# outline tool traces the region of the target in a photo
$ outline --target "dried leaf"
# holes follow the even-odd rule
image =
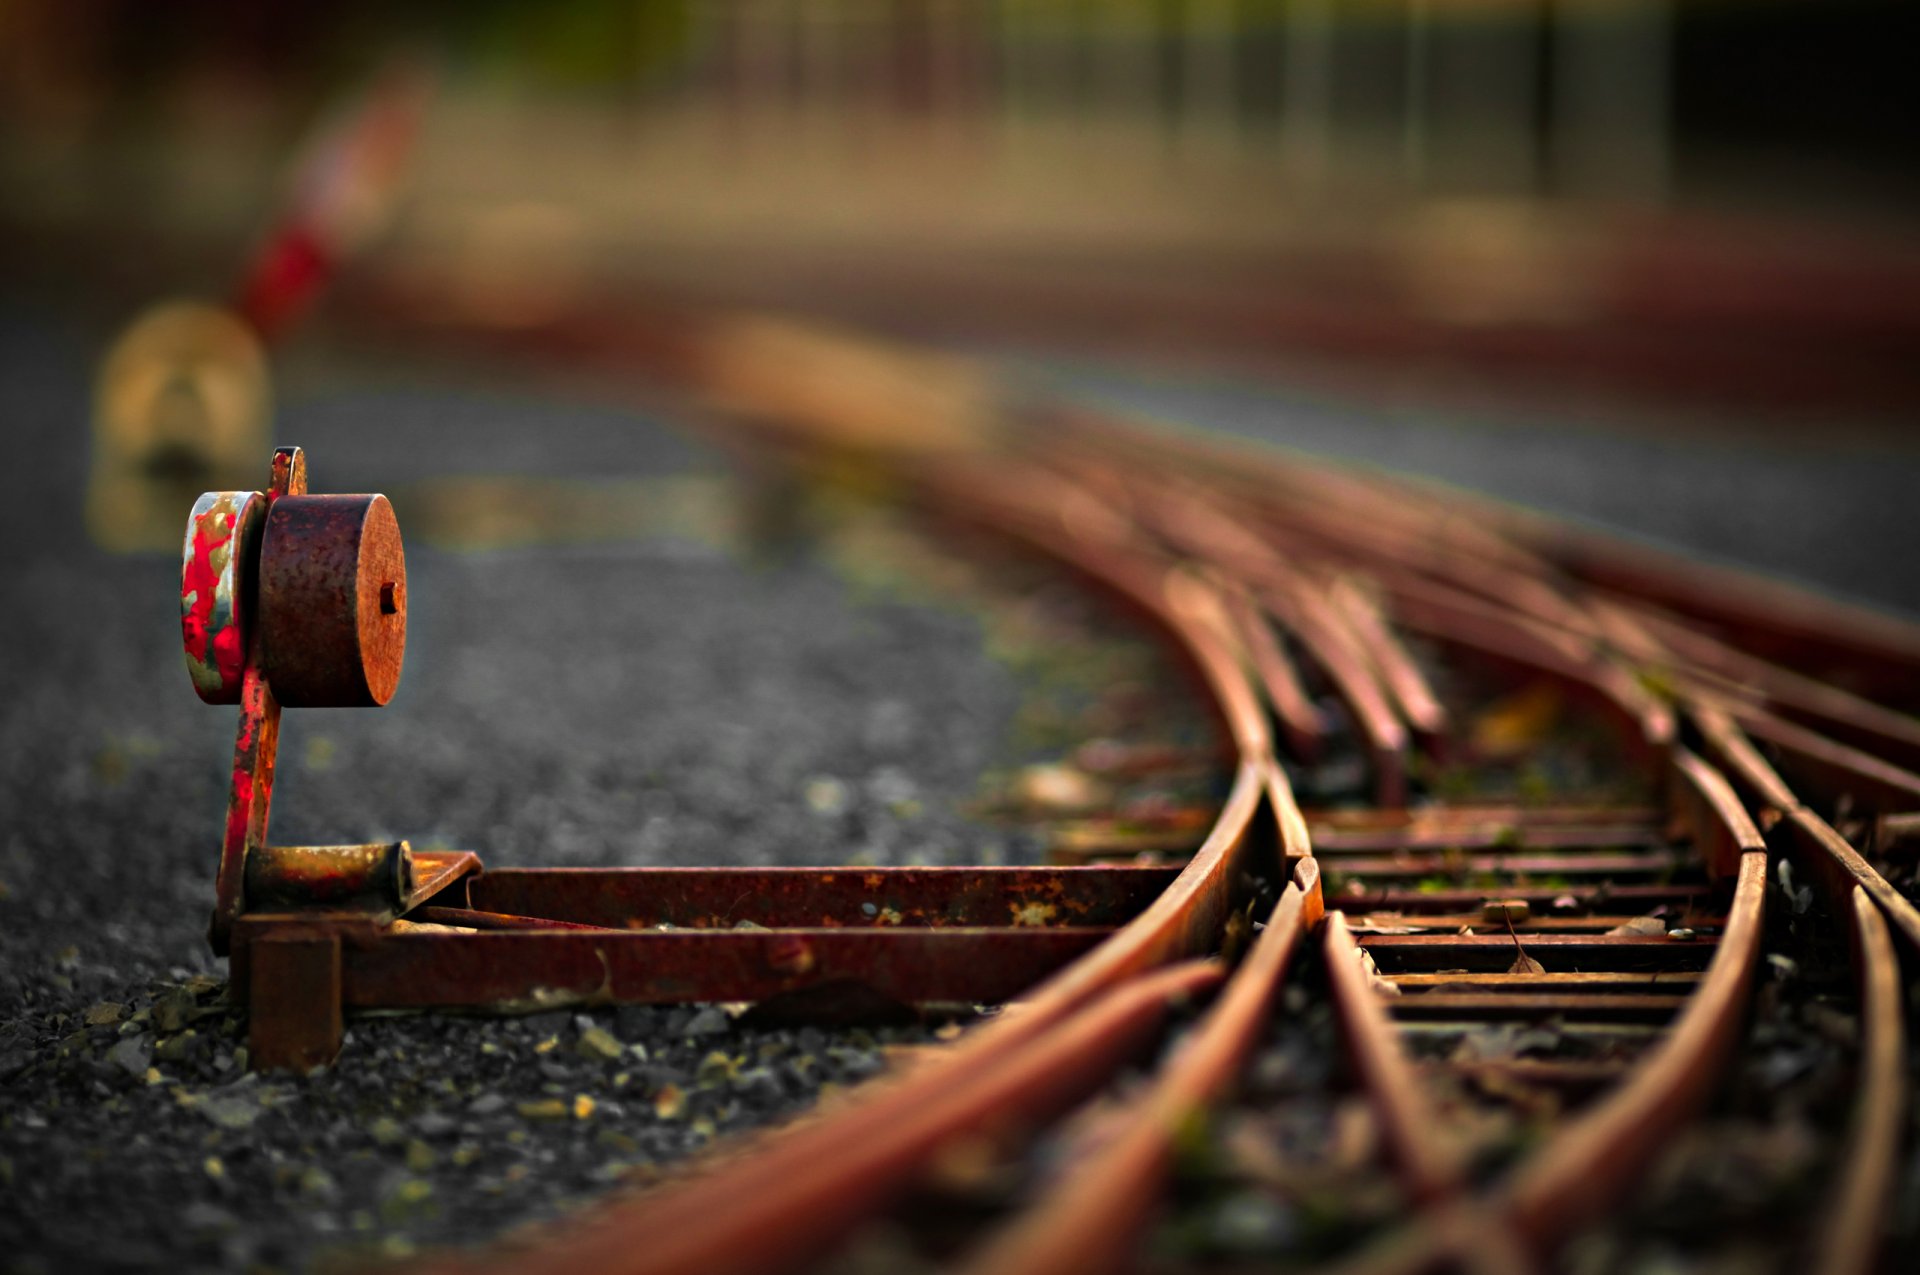
[[[1527,955],[1517,936],[1511,918],[1506,922],[1510,937],[1514,943],[1518,958],[1508,969],[1508,974],[1545,974],[1546,970],[1540,963]]]
[[[1661,936],[1667,934],[1667,926],[1662,918],[1650,916],[1634,917],[1606,932],[1611,935]]]

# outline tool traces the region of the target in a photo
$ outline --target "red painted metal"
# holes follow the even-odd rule
[[[241,683],[240,710],[221,855],[216,882],[216,901],[210,925],[210,942],[217,953],[226,954],[233,921],[243,908],[246,858],[250,847],[265,843],[271,797],[281,709],[268,684],[262,665],[262,638],[258,624],[249,635],[247,660]],[[280,448],[273,457],[270,483],[264,495],[269,505],[285,496],[305,494],[307,481],[304,454],[297,448]]]
[[[266,341],[278,340],[310,308],[344,262],[370,238],[387,215],[425,105],[429,82],[423,68],[411,63],[397,62],[389,66],[344,119],[317,133],[299,167],[287,203],[243,273],[234,293],[234,308]]]
[[[258,492],[207,492],[199,498],[190,514],[185,541],[181,594],[182,636],[189,674],[199,698],[210,704],[236,704],[240,701],[253,625],[255,600],[252,585],[266,498]]]

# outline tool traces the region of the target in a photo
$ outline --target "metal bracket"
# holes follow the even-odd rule
[[[1148,907],[1177,874],[1168,866],[727,869],[723,868],[484,870],[471,852],[414,852],[407,842],[348,846],[270,846],[266,839],[282,704],[383,705],[394,690],[404,641],[405,583],[398,530],[382,496],[307,496],[304,456],[298,448],[279,449],[266,493],[211,493],[196,503],[188,530],[182,600],[187,657],[202,699],[241,707],[210,941],[231,959],[232,990],[250,1006],[250,1058],[259,1068],[315,1068],[338,1056],[346,1010],[459,1008],[500,1014],[619,1003],[756,1002],[767,1012],[843,1017],[913,1006],[999,1003],[1025,992]]]

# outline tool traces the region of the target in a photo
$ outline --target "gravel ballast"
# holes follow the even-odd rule
[[[195,700],[177,652],[177,559],[99,552],[81,531],[89,360],[109,333],[17,308],[0,311],[1,351],[22,463],[4,470],[5,590],[16,679],[0,733],[8,823],[0,858],[0,1251],[5,1271],[325,1269],[450,1241],[484,1241],[660,1171],[728,1134],[779,1120],[884,1069],[891,1053],[955,1034],[945,1022],[833,1030],[748,1026],[733,1006],[684,1006],[498,1019],[443,1015],[354,1019],[339,1064],[311,1077],[261,1076],[247,1069],[244,1027],[204,938],[235,714]],[[1152,647],[1104,639],[1074,647],[1085,603],[1042,578],[1012,621],[992,631],[965,596],[894,588],[898,564],[870,546],[903,541],[886,525],[774,556],[733,553],[704,526],[664,520],[651,532],[610,542],[452,552],[417,534],[409,541],[410,636],[402,691],[385,711],[289,711],[282,737],[273,839],[339,843],[407,836],[417,848],[471,848],[492,865],[982,863],[1033,860],[1033,838],[987,816],[994,777],[1083,736],[1076,718],[1102,723],[1097,686],[1162,675]],[[713,457],[631,412],[479,377],[295,362],[283,380],[279,438],[308,448],[315,490],[389,490],[408,530],[408,493],[454,472],[635,480],[664,496],[712,493],[722,471]]]

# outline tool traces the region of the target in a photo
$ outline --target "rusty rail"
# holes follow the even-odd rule
[[[798,1125],[729,1149],[683,1177],[608,1204],[532,1248],[447,1262],[537,1272],[764,1272],[806,1265],[931,1178],[958,1147],[1018,1156],[1156,1047],[1177,1007],[1212,998],[1183,1044],[1054,1179],[969,1246],[961,1261],[976,1271],[1106,1270],[1122,1264],[1167,1197],[1179,1132],[1229,1101],[1259,1034],[1315,944],[1325,975],[1306,989],[1337,1007],[1350,1072],[1368,1099],[1412,1208],[1348,1257],[1354,1270],[1535,1270],[1629,1190],[1723,1075],[1758,974],[1769,863],[1786,852],[1822,882],[1854,946],[1861,1078],[1854,1116],[1814,1242],[1832,1270],[1870,1269],[1893,1191],[1909,1073],[1897,961],[1920,958],[1920,912],[1875,860],[1869,829],[1920,807],[1920,725],[1910,716],[1920,636],[1896,623],[1646,555],[1449,495],[1146,431],[1065,408],[1010,407],[983,370],[802,329],[696,316],[668,338],[646,322],[550,343],[644,368],[726,416],[729,445],[753,462],[825,477],[880,474],[901,503],[1002,536],[1063,564],[1164,634],[1199,676],[1232,755],[1232,789],[1206,826],[1173,830],[1174,866],[1103,863],[1044,868],[571,871],[485,868],[470,856],[385,847],[271,847],[266,840],[280,689],[305,702],[384,702],[399,654],[329,611],[323,677],[273,642],[287,622],[217,611],[208,596],[245,597],[246,572],[287,565],[245,529],[306,488],[298,451],[280,454],[266,492],[196,508],[184,636],[202,697],[242,708],[213,931],[252,1010],[253,1057],[266,1066],[324,1062],[353,1008],[460,1006],[503,1011],[637,1001],[780,1000],[850,983],[902,1004],[1004,1003],[961,1040]],[[1469,730],[1425,665],[1424,643],[1475,678],[1550,695],[1610,731],[1613,792],[1565,791],[1556,805],[1433,801],[1432,767],[1474,752]],[[1491,1169],[1433,1096],[1441,1084],[1488,1108],[1549,1092],[1570,1106],[1532,1153]],[[1593,1059],[1421,1059],[1413,1046],[1430,1035],[1548,1019],[1600,1051]],[[1302,811],[1293,782],[1344,746],[1363,759],[1365,807]],[[405,619],[397,530],[390,551],[353,560],[365,613]],[[1248,905],[1263,886],[1275,901],[1243,954]],[[837,370],[831,390],[789,364],[797,358]],[[926,435],[900,441],[894,421],[930,419]],[[342,605],[302,594],[306,613]]]

